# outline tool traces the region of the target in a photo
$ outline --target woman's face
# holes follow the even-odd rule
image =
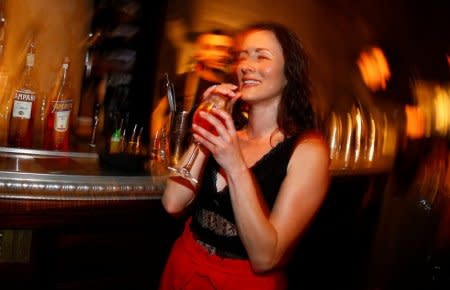
[[[238,53],[238,61],[236,67],[240,90],[242,94],[242,99],[247,102],[250,103],[272,99],[279,101],[281,97],[282,91],[287,82],[284,72],[284,59],[282,49],[273,32],[261,30],[262,31],[251,31],[243,37]]]

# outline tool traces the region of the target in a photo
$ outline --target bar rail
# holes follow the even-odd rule
[[[0,147],[0,200],[33,201],[78,201],[85,202],[126,201],[151,200],[159,199],[164,187],[166,176],[152,176],[147,171],[133,172],[118,168],[109,168],[101,165],[101,160],[96,153],[58,152]]]
[[[146,200],[159,199],[164,186],[165,177],[145,176],[98,176],[78,175],[56,174],[46,174],[15,172],[0,171],[0,199],[40,200],[68,201],[83,200]]]

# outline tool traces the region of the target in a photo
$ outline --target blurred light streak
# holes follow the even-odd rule
[[[420,107],[416,106],[407,105],[405,106],[406,120],[406,134],[409,138],[414,139],[422,138],[424,135],[425,125],[425,119],[424,114]]]
[[[444,137],[450,137],[450,84],[444,84],[432,81],[427,81],[417,80],[413,86],[413,92],[418,104],[418,106],[423,113],[424,123],[424,135],[427,137],[439,136]]]
[[[374,46],[366,51],[362,51],[359,56],[357,63],[359,69],[363,80],[367,87],[373,91],[381,90],[385,90],[387,86],[387,83],[391,76],[390,69],[386,58],[381,48]]]

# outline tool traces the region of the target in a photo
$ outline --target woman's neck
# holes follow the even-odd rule
[[[246,132],[249,139],[254,139],[269,136],[278,128],[277,120],[278,108],[278,103],[272,103],[270,104],[258,105],[254,105],[250,108],[249,115],[248,123],[246,128]]]

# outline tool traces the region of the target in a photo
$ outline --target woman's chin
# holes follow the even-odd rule
[[[254,92],[252,92],[252,88],[245,88],[245,87],[240,90],[241,95],[241,99],[245,101],[251,100],[254,96]]]

